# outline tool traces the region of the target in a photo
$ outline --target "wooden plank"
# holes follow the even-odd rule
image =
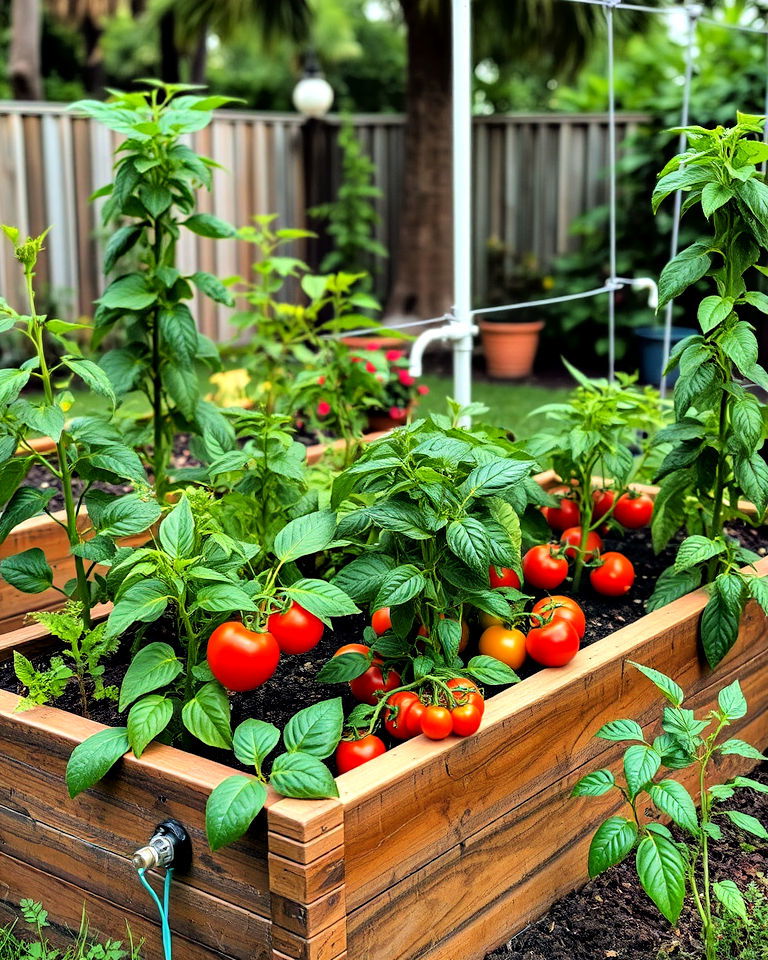
[[[568,767],[578,755],[586,762],[598,753],[591,735],[596,726],[617,714],[640,716],[648,709],[646,692],[635,671],[616,667],[628,658],[648,663],[675,677],[685,690],[701,679],[706,670],[697,657],[697,624],[707,597],[700,590],[583,649],[565,668],[547,669],[489,699],[482,727],[474,737],[461,741],[451,739],[432,745],[421,736],[337,780],[344,808],[347,899],[353,909],[433,858],[435,849],[459,842],[518,802],[538,792],[552,776],[552,752],[533,749],[544,730],[548,743],[558,743],[556,764]],[[739,641],[729,656],[729,663],[745,662],[749,648],[765,640],[765,617],[751,604],[745,612]],[[445,791],[446,771],[451,785],[430,817],[425,817],[421,799],[433,790]],[[509,788],[509,770],[521,771],[512,797]],[[757,565],[759,573],[768,573],[768,558]]]
[[[347,931],[345,921],[340,921],[313,937],[305,939],[279,927],[273,927],[273,948],[292,960],[334,960],[347,949]]]
[[[140,885],[130,858],[133,849],[127,847],[118,855],[86,839],[78,838],[39,822],[27,813],[0,805],[0,852],[19,861],[42,870],[61,880],[81,888],[88,894],[100,896],[151,922],[157,917],[156,908]],[[214,950],[241,960],[250,960],[255,949],[265,955],[270,944],[270,924],[268,920],[186,884],[182,875],[177,875],[174,885],[171,925],[173,932]]]
[[[623,806],[614,793],[601,798],[570,799],[573,785],[594,763],[576,768],[568,762],[559,774],[554,767],[554,782],[460,843],[442,852],[432,861],[350,914],[348,935],[351,954],[373,960],[410,960],[414,957],[437,960],[460,957],[464,960],[478,960],[545,912],[550,904],[586,880],[587,849],[596,827]],[[750,717],[734,724],[732,732],[762,747],[768,740],[768,650],[764,647],[756,657],[705,678],[705,685],[690,699],[689,705],[702,712],[716,705],[717,691],[739,676],[750,705]],[[754,761],[727,756],[717,768],[718,781],[748,770]],[[604,743],[599,765],[607,765],[618,774],[625,745]],[[658,717],[663,701],[645,680],[648,697],[654,701],[656,716],[646,731],[658,732]],[[698,770],[672,774],[695,793]],[[408,928],[403,930],[402,916],[409,916]]]
[[[331,850],[343,845],[343,826],[339,825],[330,828],[313,839],[306,841],[295,840],[270,830],[269,835],[269,848],[271,852],[300,864],[308,864],[326,854]]]
[[[344,880],[344,848],[337,847],[308,865],[299,864],[270,852],[268,856],[269,864],[269,882],[270,892],[305,903],[309,903],[330,892],[342,884]]]
[[[304,938],[309,938],[342,919],[346,918],[346,901],[343,885],[308,904],[272,893],[272,920],[275,925]]]

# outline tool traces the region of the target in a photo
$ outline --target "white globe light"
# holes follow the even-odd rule
[[[333,104],[334,92],[330,84],[321,76],[306,76],[299,81],[293,91],[293,102],[296,109],[304,116],[310,118],[321,118],[327,114]]]

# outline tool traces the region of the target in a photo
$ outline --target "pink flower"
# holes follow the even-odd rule
[[[404,369],[400,369],[398,372],[398,377],[402,385],[408,387],[412,386],[415,382],[415,379]]]
[[[393,350],[388,350],[385,356],[388,362],[395,362],[403,357],[404,352],[400,350]]]
[[[317,408],[317,412],[318,416],[323,417],[327,416],[331,411],[331,407],[329,403],[323,400],[318,403]]]
[[[420,395],[428,395],[430,391],[428,386],[422,384],[417,387],[417,390]]]
[[[389,410],[389,416],[394,420],[401,420],[406,418],[407,412],[404,408],[393,406]]]
[[[380,344],[377,342],[372,342],[368,344],[367,343],[366,349],[369,351],[375,351],[379,349],[380,349]]]
[[[317,379],[317,383],[320,385],[324,385],[326,381],[326,377],[324,375],[320,375]]]
[[[376,366],[372,362],[368,361],[365,368],[368,373],[375,373],[376,371]]]

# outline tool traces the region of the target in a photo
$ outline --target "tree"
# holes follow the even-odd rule
[[[83,78],[86,89],[89,93],[100,95],[103,91],[105,81],[103,59],[100,44],[106,21],[115,15],[122,0],[48,0],[49,7],[54,16],[76,28],[82,35],[85,45],[85,59]]]
[[[39,100],[43,98],[40,49],[41,45],[42,15],[40,0],[12,0],[11,13],[11,41],[9,57],[9,72],[14,99],[31,100]]]

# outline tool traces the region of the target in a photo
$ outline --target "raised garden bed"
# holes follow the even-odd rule
[[[138,884],[128,857],[148,839],[155,824],[170,815],[181,820],[191,832],[196,854],[191,872],[176,881],[171,917],[179,955],[196,960],[218,957],[282,960],[413,960],[432,957],[476,960],[507,939],[585,879],[588,840],[612,804],[570,800],[570,789],[587,768],[616,765],[621,746],[591,739],[604,721],[624,714],[648,723],[657,715],[658,699],[652,686],[624,663],[633,659],[676,677],[698,709],[714,706],[717,689],[738,676],[750,705],[749,717],[733,726],[733,733],[761,746],[768,744],[768,638],[763,614],[751,603],[746,610],[737,644],[715,674],[703,665],[697,651],[697,625],[707,597],[700,590],[584,648],[566,668],[542,671],[490,699],[481,729],[474,737],[433,742],[418,738],[339,778],[340,800],[300,801],[274,797],[245,840],[212,856],[204,838],[204,806],[211,789],[232,772],[229,767],[155,744],[138,760],[129,755],[107,779],[72,802],[65,799],[64,768],[73,747],[100,728],[97,724],[49,707],[16,714],[17,696],[0,690],[0,874],[3,878],[0,911],[8,915],[20,896],[44,898],[57,921],[75,925],[86,898],[94,927],[115,930],[125,910],[134,933],[147,937],[147,956],[161,955],[152,905]],[[45,631],[35,626],[1,639],[0,657],[8,657],[13,647],[40,648]],[[725,774],[745,770],[750,762],[731,756]],[[759,573],[768,573],[768,559],[758,565]]]

